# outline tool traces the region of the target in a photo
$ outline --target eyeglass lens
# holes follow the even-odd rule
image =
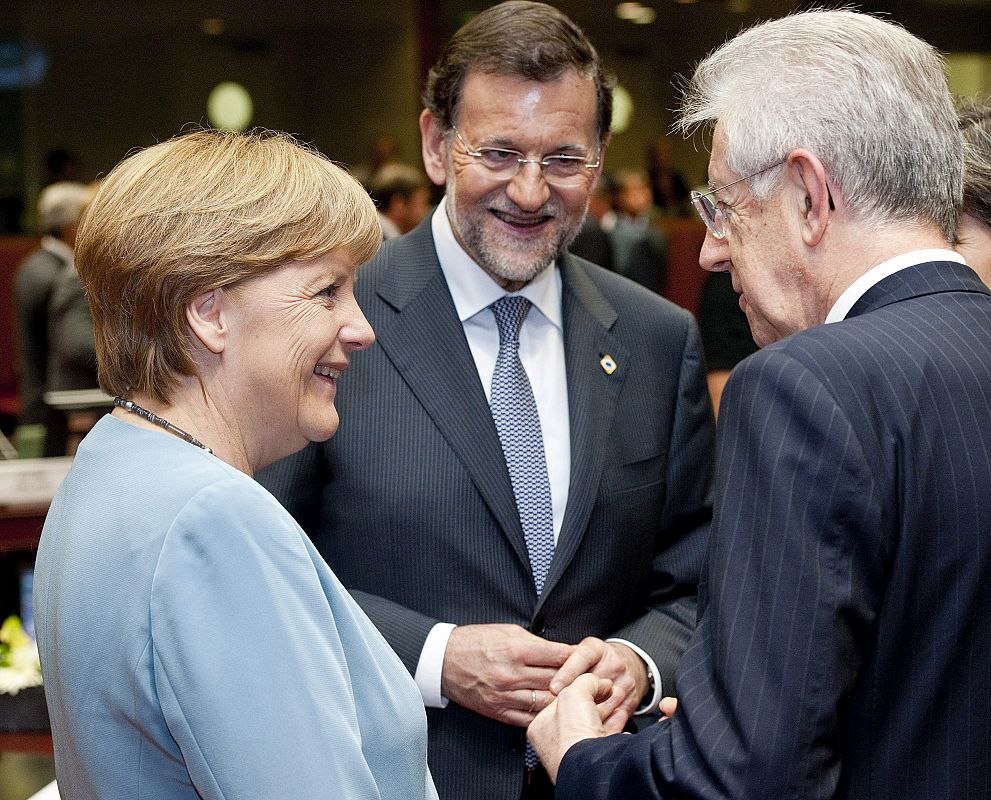
[[[718,215],[717,209],[708,197],[694,190],[691,194],[691,199],[692,203],[700,217],[712,234],[717,238],[723,238],[724,234],[722,223],[721,215]]]

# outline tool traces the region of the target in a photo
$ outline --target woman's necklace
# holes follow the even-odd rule
[[[114,398],[114,405],[149,421],[163,428],[187,442],[212,454],[212,450],[188,433],[130,400],[126,400],[118,396]]]

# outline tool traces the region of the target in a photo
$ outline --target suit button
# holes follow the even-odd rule
[[[545,631],[545,619],[542,614],[538,614],[534,619],[530,627],[530,632],[538,636],[542,635]]]

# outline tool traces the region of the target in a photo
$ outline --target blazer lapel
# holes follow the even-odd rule
[[[563,322],[571,436],[571,462],[569,495],[563,524],[541,598],[546,597],[569,565],[583,537],[598,494],[603,470],[605,445],[612,428],[619,394],[630,362],[627,351],[611,331],[619,315],[589,278],[585,269],[568,254],[560,259],[563,289]]]
[[[389,308],[375,322],[377,342],[438,428],[466,469],[522,561],[528,564],[528,554],[502,449],[466,338],[437,259],[428,218],[417,230],[397,242],[389,266],[390,271],[378,290],[379,297]]]

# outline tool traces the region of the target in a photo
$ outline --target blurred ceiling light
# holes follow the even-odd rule
[[[201,29],[204,34],[211,36],[219,36],[224,32],[225,28],[224,20],[220,18],[206,18],[201,21]]]
[[[615,11],[616,16],[620,18],[636,24],[651,24],[656,18],[656,13],[654,9],[646,6],[638,2],[622,2],[616,6]]]
[[[253,113],[253,105],[250,95],[246,89],[238,83],[230,81],[226,81],[217,85],[211,92],[207,101],[207,111],[208,119],[215,128],[234,131],[244,131],[250,123]]]

